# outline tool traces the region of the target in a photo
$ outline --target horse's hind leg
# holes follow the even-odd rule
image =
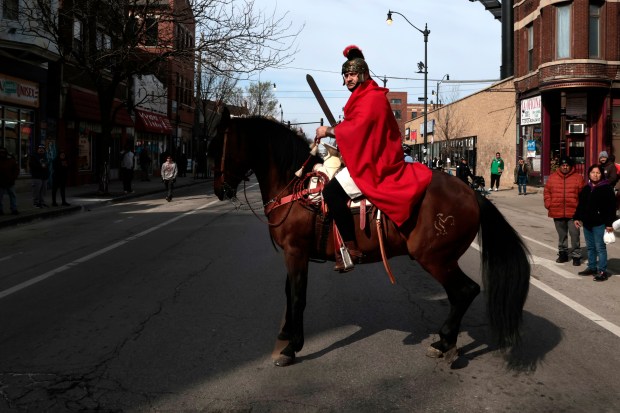
[[[462,319],[467,310],[475,298],[480,292],[480,286],[468,277],[457,265],[451,270],[447,272],[442,272],[437,268],[431,270],[431,274],[442,284],[447,294],[450,305],[450,311],[448,317],[442,326],[439,332],[440,341],[432,343],[427,353],[428,356],[437,358],[444,357],[448,362],[452,362],[457,356],[457,349],[456,344]]]

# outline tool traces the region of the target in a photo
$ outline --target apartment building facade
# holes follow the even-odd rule
[[[617,156],[620,149],[620,30],[619,21],[620,5],[619,1],[587,0],[560,1],[556,0],[526,0],[514,3],[515,85],[517,106],[519,110],[518,153],[532,160],[533,172],[541,176],[543,183],[552,170],[555,159],[563,155],[569,155],[575,159],[577,168],[581,173],[591,165],[598,162],[598,154],[604,150]]]

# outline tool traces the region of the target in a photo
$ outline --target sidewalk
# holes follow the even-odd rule
[[[67,187],[66,192],[66,199],[70,206],[60,206],[61,201],[59,192],[56,200],[59,206],[53,207],[51,190],[47,190],[46,198],[47,208],[37,208],[33,206],[32,194],[29,190],[17,192],[17,204],[19,215],[11,215],[8,194],[3,197],[4,214],[0,216],[0,228],[26,223],[39,219],[50,218],[73,213],[98,205],[123,201],[129,199],[159,193],[164,193],[165,189],[160,178],[152,177],[150,181],[142,181],[136,178],[133,182],[133,193],[124,194],[121,180],[114,180],[110,182],[108,194],[99,194],[98,189],[98,184],[92,184],[79,186]],[[191,174],[185,177],[178,177],[174,189],[204,183],[212,179],[194,179]],[[30,189],[29,185],[21,185],[25,189]]]

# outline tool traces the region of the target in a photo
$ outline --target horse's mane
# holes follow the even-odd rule
[[[288,177],[295,173],[304,163],[310,155],[310,149],[309,142],[302,136],[283,124],[279,122],[261,117],[250,117],[248,118],[234,118],[232,121],[241,133],[250,137],[250,142],[253,152],[258,156],[265,155],[268,150],[273,160],[273,161],[282,173]],[[314,164],[323,162],[319,156],[312,156],[304,171],[309,172]]]

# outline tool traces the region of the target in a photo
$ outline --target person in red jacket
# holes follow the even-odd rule
[[[574,225],[573,217],[579,201],[579,193],[585,185],[584,177],[574,171],[572,158],[567,157],[562,157],[560,161],[559,167],[549,178],[544,188],[544,205],[548,212],[548,216],[553,218],[556,230],[558,234],[558,257],[556,262],[561,263],[569,261],[568,237],[570,234],[571,242],[571,246],[570,255],[573,261],[573,266],[581,266],[580,229]]]
[[[316,138],[335,137],[346,166],[324,187],[323,196],[347,249],[354,260],[359,262],[362,255],[356,244],[354,223],[352,215],[347,205],[349,200],[364,195],[396,224],[400,227],[409,219],[413,208],[430,182],[432,173],[430,169],[421,163],[408,163],[404,161],[401,136],[399,128],[386,95],[390,90],[381,87],[370,77],[369,69],[362,52],[357,46],[347,46],[343,53],[347,60],[342,67],[342,74],[344,82],[351,94],[344,108],[344,121],[333,127],[322,126],[316,129]],[[344,265],[337,255],[335,270],[342,272],[353,269]]]

